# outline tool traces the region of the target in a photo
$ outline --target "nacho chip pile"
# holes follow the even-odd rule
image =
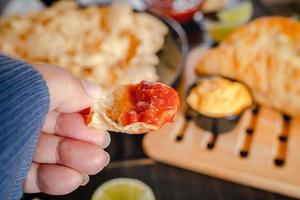
[[[133,12],[130,6],[122,5],[114,5],[107,7],[98,7],[94,6],[85,8],[79,8],[74,1],[61,1],[46,10],[22,16],[14,16],[0,20],[0,51],[32,63],[46,63],[59,65],[64,67],[71,71],[74,75],[88,79],[106,87],[113,85],[127,83],[136,83],[142,80],[153,81],[157,81],[158,77],[155,66],[159,61],[156,54],[162,47],[164,43],[164,37],[168,31],[167,27],[156,18],[146,13],[141,13]]]

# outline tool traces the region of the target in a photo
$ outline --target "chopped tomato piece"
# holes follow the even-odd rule
[[[91,111],[90,107],[87,108],[79,112],[83,117],[86,124],[87,124],[91,121],[93,113]]]
[[[179,102],[178,96],[176,91],[172,88],[168,86],[161,83],[154,83],[143,81],[138,84],[130,86],[129,89],[130,99],[132,106],[127,112],[121,114],[120,119],[122,125],[128,125],[132,123],[139,122],[143,122],[147,124],[154,125],[160,127],[167,122],[172,122],[175,114],[176,114]]]

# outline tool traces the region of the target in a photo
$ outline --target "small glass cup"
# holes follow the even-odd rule
[[[174,19],[181,23],[185,23],[190,21],[193,17],[196,12],[200,11],[203,5],[204,1],[205,0],[144,0],[149,10],[157,14],[162,15],[166,15],[173,18]]]

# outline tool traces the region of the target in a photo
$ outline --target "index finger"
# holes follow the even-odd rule
[[[53,111],[49,113],[48,112],[45,123],[42,130],[45,132],[55,134],[60,136],[67,137],[88,142],[96,144],[104,148],[105,148],[109,145],[110,141],[110,137],[108,132],[106,131],[102,131],[87,127],[84,121],[84,119],[80,114],[76,113],[64,114],[66,113],[60,113]]]
[[[41,74],[46,81],[48,88],[50,100],[50,111],[55,110],[59,112],[68,113],[77,112],[83,109],[92,105],[96,102],[96,98],[100,92],[100,87],[93,83],[85,80],[81,80],[73,75],[68,71],[60,67],[55,66],[51,65],[33,65]]]

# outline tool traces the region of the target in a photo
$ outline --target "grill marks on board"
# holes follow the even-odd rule
[[[258,117],[261,109],[257,106],[251,109],[249,122],[247,123],[246,127],[241,130],[239,134],[240,139],[238,142],[238,156],[244,159],[250,159],[249,154],[251,150],[252,144],[254,142],[253,138],[255,134],[256,130],[256,125],[258,122]],[[289,133],[291,129],[291,121],[292,121],[291,117],[286,115],[282,114],[282,126],[280,130],[280,134],[273,138],[275,142],[275,152],[270,159],[272,161],[273,160],[274,165],[279,167],[284,165],[286,161],[285,161],[288,154],[288,143]],[[199,142],[204,148],[200,149],[201,151],[206,150],[213,150],[214,148],[218,148],[216,144],[218,140],[222,140],[222,137],[217,137],[219,136],[206,131],[202,131],[198,133],[194,130],[192,134],[203,134],[203,136]],[[184,139],[189,128],[189,123],[195,123],[188,118],[185,118],[185,121],[182,126],[178,131],[174,138],[176,143],[184,143]],[[273,123],[278,123],[277,121]]]

